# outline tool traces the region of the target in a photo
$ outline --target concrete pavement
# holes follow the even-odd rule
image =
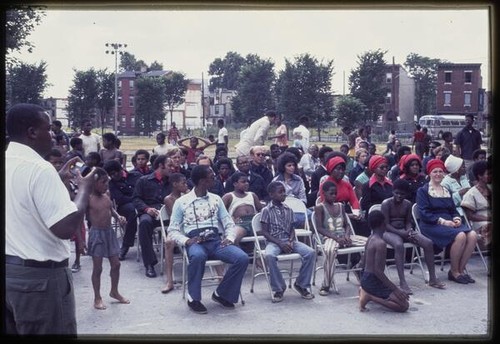
[[[336,274],[336,281],[340,294],[332,294],[325,297],[319,295],[323,272],[318,270],[316,285],[311,288],[316,297],[312,300],[304,300],[292,289],[287,290],[281,303],[273,304],[264,277],[257,277],[254,292],[250,294],[251,274],[251,265],[248,269],[242,287],[242,294],[246,305],[237,304],[234,310],[227,310],[210,299],[215,286],[202,287],[203,301],[209,313],[201,316],[190,311],[182,297],[181,285],[167,295],[159,293],[165,282],[157,267],[158,278],[146,278],[142,262],[136,262],[136,250],[134,246],[129,252],[126,260],[122,262],[119,289],[122,294],[131,300],[130,304],[113,303],[109,295],[110,282],[108,261],[104,262],[101,280],[101,293],[108,308],[104,311],[93,309],[93,291],[91,283],[92,262],[90,256],[81,256],[82,270],[73,274],[74,279],[79,339],[134,339],[142,341],[146,339],[176,340],[189,339],[195,340],[219,338],[224,339],[248,338],[269,340],[286,338],[299,340],[324,339],[386,339],[390,338],[413,339],[488,339],[492,331],[492,283],[479,256],[473,256],[467,270],[476,280],[475,284],[462,285],[447,280],[448,264],[442,272],[437,265],[438,278],[446,282],[446,290],[440,290],[426,286],[419,269],[412,274],[405,270],[407,280],[414,293],[410,298],[410,309],[405,313],[395,313],[371,302],[366,306],[371,310],[362,314],[358,309],[358,283],[353,274],[348,282],[345,273]],[[398,284],[396,269],[389,268],[389,278]],[[181,263],[175,265],[176,280],[181,278]],[[69,263],[75,261],[73,255]]]

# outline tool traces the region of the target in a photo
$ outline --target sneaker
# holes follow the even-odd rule
[[[80,264],[77,264],[76,262],[72,265],[71,270],[74,273],[79,272],[81,268]]]
[[[330,288],[328,287],[321,287],[320,291],[319,292],[320,295],[322,296],[326,296],[330,294]]]
[[[215,292],[212,295],[212,300],[219,303],[220,304],[224,307],[227,308],[234,309],[234,307],[235,307],[233,303],[228,301],[221,297],[216,295]]]
[[[205,306],[199,301],[188,301],[187,303],[189,308],[196,313],[201,314],[206,314],[207,312],[207,310]]]
[[[272,302],[275,303],[281,302],[283,299],[283,292],[276,292],[273,294],[273,298]]]
[[[127,246],[123,246],[120,251],[119,256],[119,260],[122,261],[126,259],[126,256],[128,252],[129,248]]]
[[[314,298],[314,295],[310,293],[307,289],[301,287],[296,283],[295,282],[293,286],[295,290],[296,291],[300,294],[302,298],[307,299],[309,300]]]

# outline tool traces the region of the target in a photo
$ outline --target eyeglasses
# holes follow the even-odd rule
[[[254,153],[254,155],[259,156],[263,156],[266,154],[262,153]]]

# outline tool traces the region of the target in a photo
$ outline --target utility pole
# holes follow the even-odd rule
[[[201,91],[202,97],[201,101],[202,107],[202,125],[204,129],[205,127],[205,105],[204,88],[204,75],[202,71],[202,78]]]
[[[105,50],[106,54],[110,54],[115,56],[115,89],[114,93],[115,97],[114,112],[114,134],[118,137],[118,129],[117,131],[118,123],[118,76],[117,78],[118,70],[118,64],[117,62],[118,58],[118,54],[122,55],[125,52],[120,49],[127,47],[127,44],[115,43],[106,43],[105,46],[110,47],[114,50]]]

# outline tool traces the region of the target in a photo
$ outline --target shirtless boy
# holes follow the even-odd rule
[[[404,256],[405,250],[403,246],[404,242],[411,242],[423,248],[426,263],[429,273],[429,286],[440,289],[445,289],[445,284],[437,279],[435,272],[434,255],[433,243],[430,239],[412,229],[411,214],[412,203],[406,198],[410,192],[410,187],[408,181],[404,179],[397,179],[393,185],[393,197],[384,200],[381,205],[381,210],[384,215],[387,226],[387,230],[383,235],[383,239],[394,248],[394,252],[396,266],[400,282],[400,287],[411,296],[412,292],[406,281],[404,273]]]
[[[169,181],[172,186],[172,192],[164,198],[164,203],[168,217],[171,216],[174,203],[176,200],[188,191],[188,187],[186,178],[184,174],[180,173],[172,173],[169,177]],[[160,291],[165,295],[174,289],[173,272],[173,264],[174,258],[173,258],[175,243],[175,241],[171,239],[168,234],[165,244],[165,273],[167,281],[165,287]]]
[[[109,296],[124,304],[130,303],[130,301],[122,296],[118,291],[118,287],[120,268],[120,262],[118,258],[120,251],[120,247],[116,235],[111,226],[111,218],[112,216],[119,221],[122,226],[126,223],[126,218],[118,214],[112,206],[112,202],[108,193],[108,184],[109,178],[107,172],[101,168],[96,168],[95,175],[96,180],[94,188],[89,200],[89,205],[86,215],[92,226],[90,229],[88,243],[88,255],[92,257],[93,262],[92,281],[94,292],[94,307],[99,310],[106,309],[100,293],[100,279],[102,271],[102,262],[104,257],[108,257],[110,264],[111,290]]]
[[[376,210],[368,213],[368,221],[373,233],[368,239],[365,248],[365,252],[363,256],[364,269],[361,281],[361,286],[359,290],[359,309],[363,312],[368,310],[365,306],[370,301],[378,303],[396,312],[406,312],[409,306],[409,295],[391,282],[384,272],[386,261],[386,251],[387,253],[386,243],[382,237],[386,229],[386,225],[384,215],[381,211]]]
[[[102,135],[103,146],[104,148],[100,150],[101,161],[103,164],[107,161],[111,160],[115,160],[119,162],[123,165],[123,161],[124,157],[122,152],[116,148],[116,143],[117,137],[112,133],[106,133]]]

